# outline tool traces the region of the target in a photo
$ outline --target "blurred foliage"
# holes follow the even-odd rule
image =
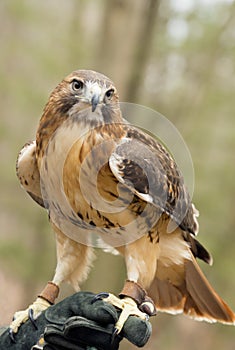
[[[235,164],[234,160],[235,140],[235,36],[235,2],[230,0],[186,0],[182,1],[100,0],[52,0],[41,2],[34,0],[1,0],[0,5],[1,51],[0,84],[1,117],[0,122],[0,174],[1,178],[0,215],[1,230],[0,237],[0,271],[7,286],[0,285],[0,310],[6,302],[11,303],[5,292],[7,287],[19,308],[32,301],[38,291],[53,274],[55,263],[55,248],[53,236],[50,231],[46,214],[30,200],[20,187],[15,174],[15,161],[19,150],[26,141],[34,139],[36,127],[44,105],[51,90],[65,75],[78,68],[95,69],[111,77],[119,88],[121,101],[131,101],[151,107],[164,115],[178,128],[191,152],[195,171],[195,181],[194,202],[200,210],[200,241],[214,254],[214,268],[202,267],[217,290],[235,310],[235,298],[234,254],[235,248],[234,233],[235,219],[233,203],[235,195]],[[153,336],[146,349],[183,349],[199,350],[234,349],[234,330],[230,327],[195,322],[181,316],[158,315],[153,322],[154,326]],[[84,288],[96,291],[104,290],[119,291],[125,277],[125,269],[122,259],[98,251],[95,266]],[[0,311],[1,322],[9,322],[11,315]],[[24,291],[23,295],[17,295],[17,285],[21,284]],[[122,345],[123,349],[132,348],[127,343]],[[146,129],[151,129],[152,125],[146,125]],[[65,287],[64,295],[69,292]]]

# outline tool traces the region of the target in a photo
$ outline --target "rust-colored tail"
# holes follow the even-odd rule
[[[160,310],[174,314],[182,312],[191,317],[198,320],[204,320],[210,322],[218,322],[235,325],[235,314],[216,292],[214,290],[211,286],[202,272],[194,257],[192,255],[192,260],[185,260],[184,266],[169,266],[161,269],[161,274],[157,273],[155,279],[152,283],[148,291],[149,295],[154,301],[156,303],[156,307]],[[170,273],[174,280],[170,282],[168,269],[174,269],[174,274]],[[166,271],[166,278],[164,278],[164,268]]]

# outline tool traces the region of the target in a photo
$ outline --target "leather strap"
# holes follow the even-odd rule
[[[127,280],[126,281],[122,290],[118,297],[122,298],[129,297],[133,299],[136,303],[139,309],[150,316],[152,316],[156,315],[156,309],[155,305],[153,301],[150,297],[147,296],[147,294],[146,290],[142,288],[139,284],[133,281]]]
[[[46,286],[40,294],[39,297],[45,300],[51,304],[52,305],[54,304],[55,300],[58,296],[59,292],[59,286],[54,283],[50,281],[49,281]]]
[[[122,290],[120,294],[119,295],[120,298],[129,297],[130,297],[136,302],[138,306],[144,301],[147,294],[147,292],[137,283],[133,281],[127,280],[126,281]]]

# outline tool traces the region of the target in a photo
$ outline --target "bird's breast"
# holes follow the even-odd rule
[[[123,239],[128,241],[132,240],[146,232],[156,219],[156,212],[153,207],[134,195],[126,186],[118,181],[111,171],[109,165],[109,159],[118,142],[112,130],[90,129],[84,124],[78,124],[64,123],[53,135],[40,162],[40,170],[43,196],[46,200],[51,219],[55,225],[71,238],[77,240],[82,231],[96,231],[109,245],[120,245],[124,243]]]

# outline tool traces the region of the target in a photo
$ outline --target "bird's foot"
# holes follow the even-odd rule
[[[35,301],[34,303],[29,306],[26,310],[18,311],[14,314],[13,320],[10,325],[9,328],[9,334],[13,342],[14,340],[15,342],[15,335],[18,331],[19,327],[23,324],[29,319],[34,326],[37,330],[37,326],[35,321],[39,315],[51,305],[53,304],[59,292],[59,287],[53,283],[49,281],[47,285],[42,292]]]
[[[51,305],[48,301],[45,300],[40,297],[38,297],[34,303],[29,306],[26,310],[22,310],[15,313],[14,316],[13,320],[9,327],[9,331],[11,338],[13,338],[15,333],[17,333],[20,326],[24,323],[29,319],[37,330],[37,327],[35,321],[40,314]]]
[[[112,294],[108,293],[100,293],[95,296],[94,301],[101,299],[104,301],[109,303],[121,310],[122,310],[118,320],[115,326],[114,335],[120,333],[125,323],[129,316],[136,316],[144,320],[148,320],[150,316],[156,315],[156,309],[154,304],[152,300],[146,295],[146,291],[140,286],[136,283],[131,281],[126,281],[125,285],[121,293],[119,298]]]
[[[96,300],[101,299],[104,301],[109,303],[119,309],[122,310],[118,320],[116,324],[115,325],[114,334],[119,334],[121,331],[125,323],[129,316],[135,316],[139,317],[144,320],[148,320],[149,316],[145,313],[139,310],[137,305],[135,301],[132,298],[128,297],[121,299],[112,294],[108,294],[108,296],[107,297],[107,293],[101,293],[96,296]]]

